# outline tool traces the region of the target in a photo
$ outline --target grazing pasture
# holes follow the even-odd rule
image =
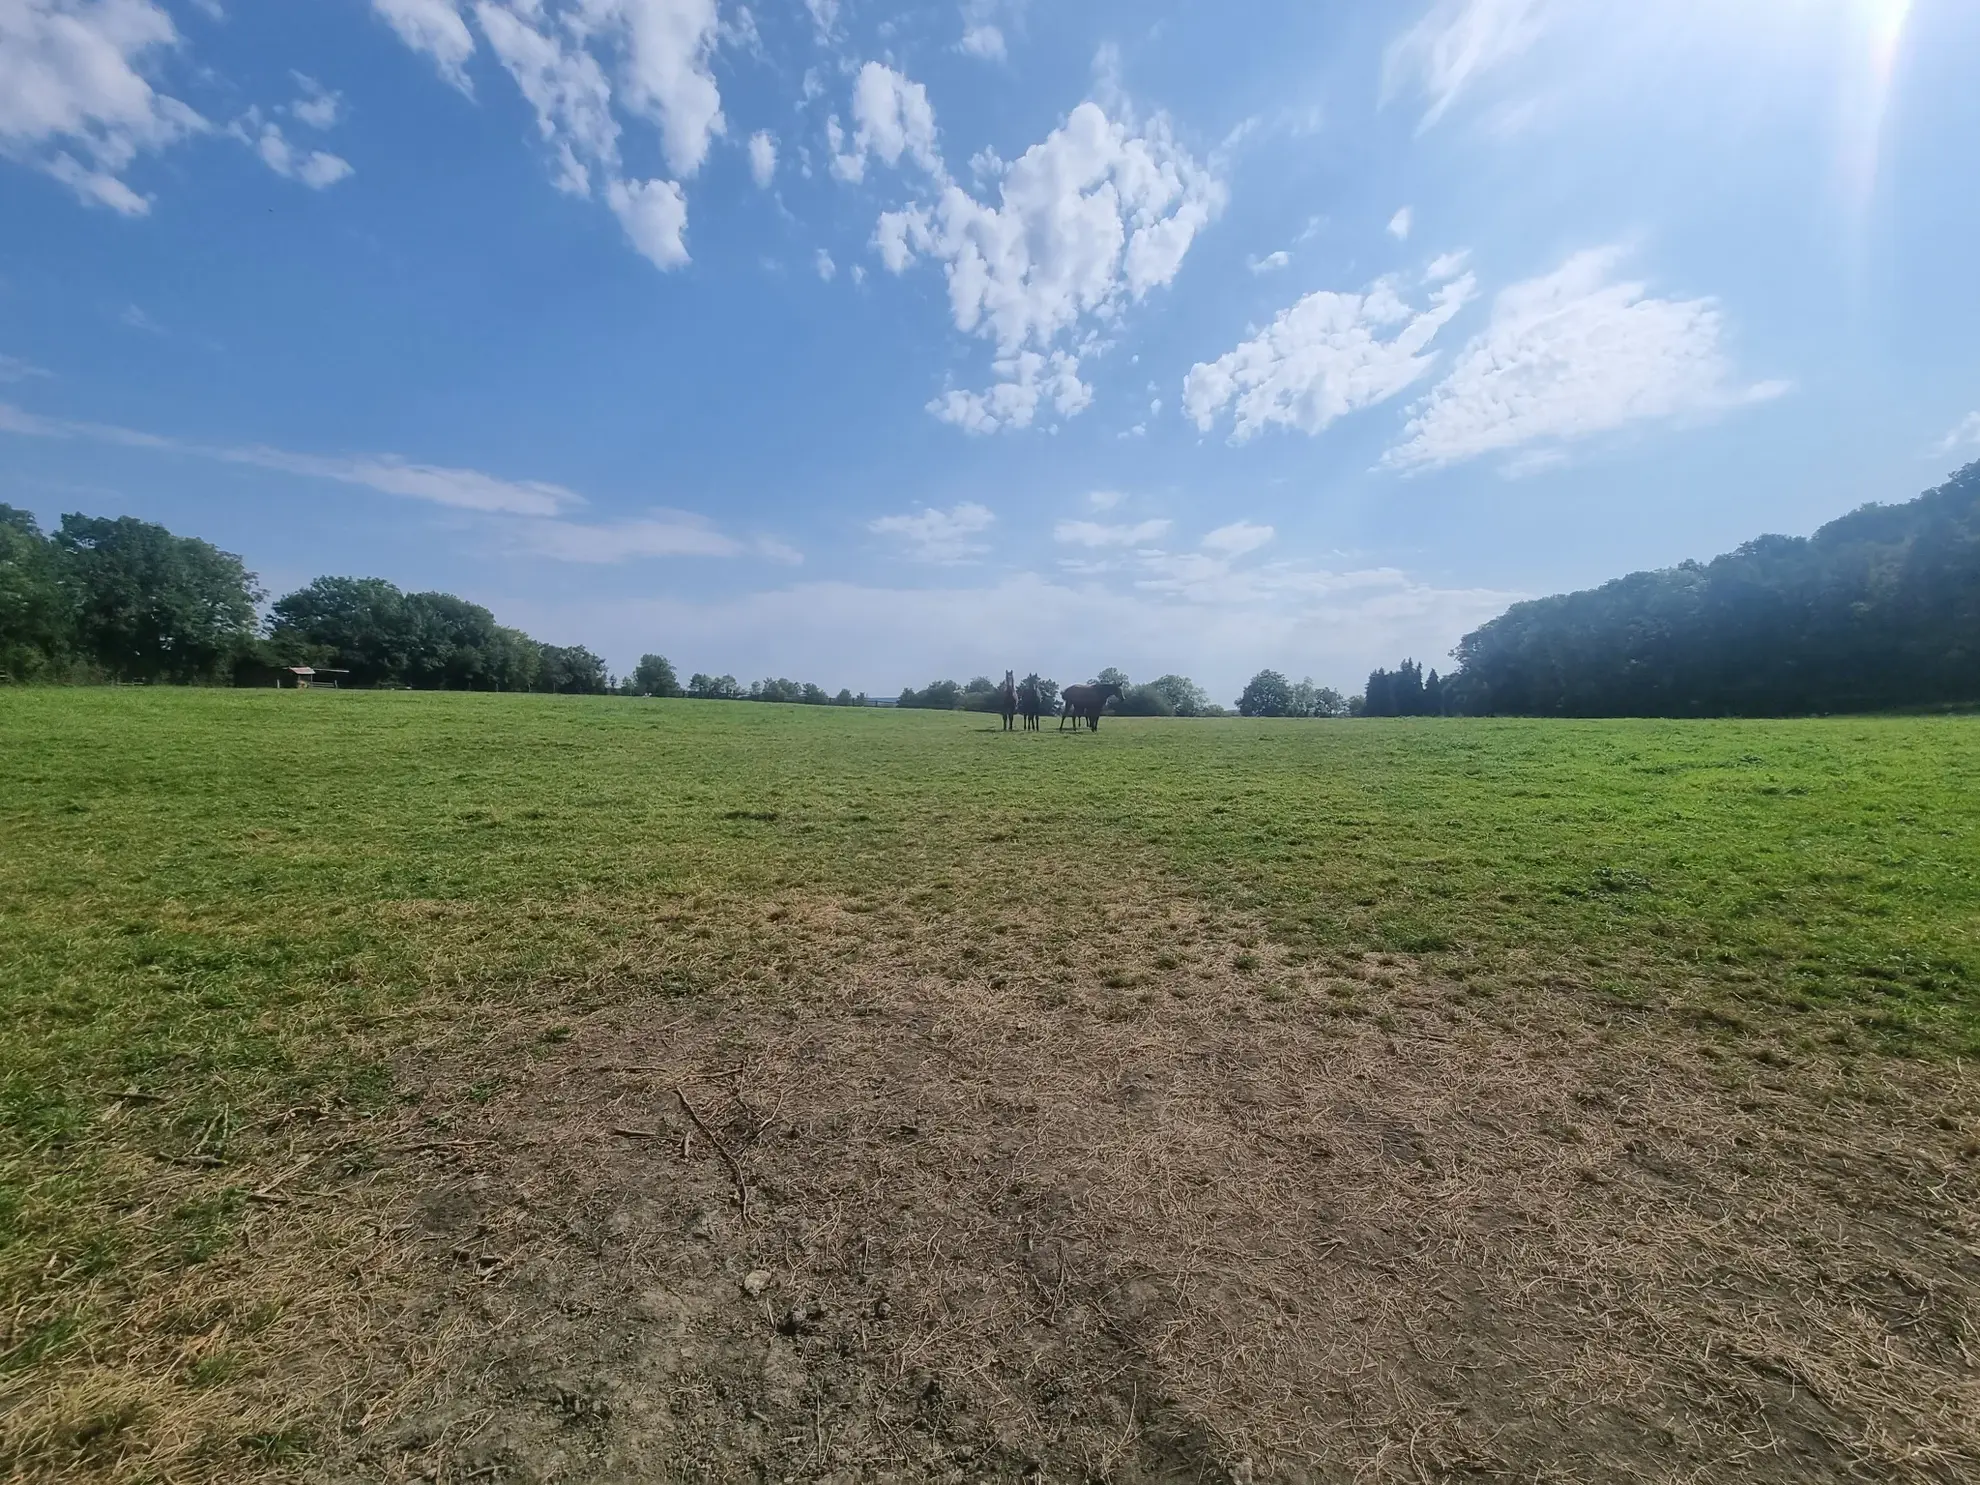
[[[1980,1469],[1980,1117],[1980,725],[1966,717],[1700,722],[1126,720],[1026,734],[981,714],[493,695],[53,688],[0,695],[0,1466],[25,1478],[902,1479],[1972,1478]]]

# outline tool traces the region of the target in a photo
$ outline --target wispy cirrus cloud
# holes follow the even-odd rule
[[[1385,54],[1383,77],[1384,97],[1412,90],[1424,99],[1425,109],[1418,132],[1431,129],[1478,78],[1523,54],[1543,33],[1554,7],[1552,0],[1440,0],[1417,23],[1393,42]]]
[[[589,502],[567,486],[545,481],[508,479],[475,469],[416,461],[392,454],[318,455],[256,444],[224,445],[177,438],[103,423],[46,417],[0,401],[0,433],[37,438],[89,441],[329,481],[493,518],[512,548],[557,560],[584,563],[616,563],[638,558],[675,556],[758,557],[782,563],[801,562],[801,555],[785,543],[766,537],[742,538],[723,532],[703,516],[672,510],[657,510],[631,520],[588,522],[573,519]]]

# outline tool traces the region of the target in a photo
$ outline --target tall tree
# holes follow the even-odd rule
[[[0,680],[29,680],[60,668],[68,656],[73,644],[74,618],[70,598],[61,581],[57,550],[42,534],[30,513],[0,502]]]
[[[1268,669],[1259,672],[1248,681],[1236,704],[1241,717],[1281,717],[1287,715],[1292,701],[1292,689],[1284,674]]]
[[[641,656],[630,679],[635,693],[656,697],[680,696],[682,689],[673,667],[664,656],[649,653]]]
[[[61,558],[61,577],[74,611],[78,647],[113,676],[133,680],[195,681],[217,677],[255,636],[256,605],[263,594],[240,558],[195,538],[178,537],[164,527],[129,517],[100,518],[66,514],[52,541]]]

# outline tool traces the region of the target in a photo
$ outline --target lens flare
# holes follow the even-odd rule
[[[1875,189],[1901,45],[1914,0],[1858,0],[1854,43],[1861,46],[1861,59],[1845,86],[1839,168],[1842,191],[1852,231],[1859,239],[1864,233]]]

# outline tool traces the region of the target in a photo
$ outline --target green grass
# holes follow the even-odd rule
[[[212,1164],[266,1111],[330,1097],[360,1104],[384,1097],[377,1018],[505,1000],[540,1007],[553,1043],[587,1005],[631,989],[685,993],[760,970],[766,904],[827,896],[877,912],[970,913],[1025,855],[1072,855],[1095,876],[1139,876],[1252,917],[1300,956],[1400,953],[1485,996],[1515,986],[1667,1009],[1717,1035],[1809,1025],[1830,1041],[1931,1055],[1980,1051],[1980,722],[1959,717],[1696,723],[1459,721],[1317,723],[1110,721],[1098,735],[1001,735],[981,716],[610,699],[115,689],[0,691],[0,1302],[137,1266],[139,1241],[104,1212],[99,1173],[121,1139],[102,1119],[120,1089],[159,1095],[155,1116],[130,1123],[159,1157]],[[145,1234],[143,1263],[199,1265],[225,1244],[239,1201],[222,1191]],[[0,1342],[0,1373],[48,1363],[103,1320],[40,1306],[53,1317]]]

